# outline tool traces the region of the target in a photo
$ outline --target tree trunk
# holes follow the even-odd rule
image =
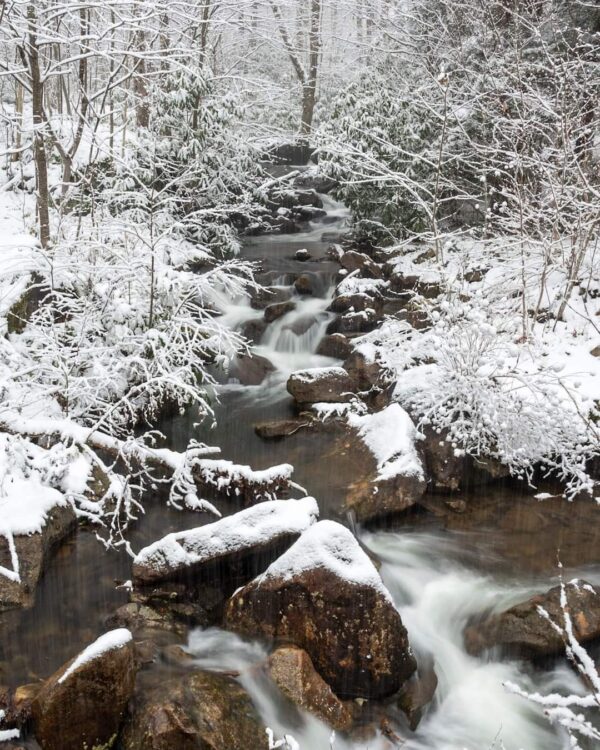
[[[44,87],[40,72],[39,55],[37,40],[36,24],[37,20],[35,6],[30,4],[27,11],[29,31],[28,38],[27,56],[30,70],[32,102],[32,112],[34,132],[34,157],[36,173],[37,201],[37,208],[39,227],[39,239],[43,248],[47,248],[50,242],[49,201],[47,158],[45,146],[43,103]]]
[[[301,135],[307,136],[311,133],[313,120],[321,49],[321,21],[322,11],[321,0],[311,0],[309,27],[309,63],[308,74],[302,88],[302,110]]]

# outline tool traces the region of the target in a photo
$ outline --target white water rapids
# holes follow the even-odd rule
[[[435,697],[415,733],[400,724],[397,731],[402,737],[404,750],[567,750],[567,740],[548,724],[540,710],[506,691],[502,683],[508,681],[542,692],[582,693],[582,684],[565,663],[544,670],[489,654],[476,659],[466,653],[462,634],[470,618],[491,610],[501,610],[549,587],[547,578],[536,586],[478,571],[477,559],[465,560],[462,534],[407,529],[401,532],[359,532],[361,540],[382,562],[380,573],[400,612],[418,660],[432,660],[439,681]],[[277,738],[291,733],[302,750],[330,750],[331,730],[313,717],[292,708],[269,680],[265,667],[268,652],[265,646],[213,628],[193,631],[187,646],[199,665],[206,668],[240,672],[240,681],[251,695],[266,725],[272,728]],[[254,351],[274,364],[276,370],[262,385],[246,388],[232,383],[223,387],[244,390],[244,398],[239,403],[282,399],[288,374],[297,369],[330,364],[334,361],[314,354],[332,316],[326,312],[332,293],[332,287],[322,296],[292,296],[297,308],[270,325]],[[322,231],[339,228],[348,212],[328,199],[326,208],[339,219],[337,225],[317,226],[305,234],[260,239],[270,260],[276,252],[281,277],[274,281],[285,283],[285,270],[302,274],[307,266],[293,259],[295,249],[307,245],[323,254],[327,243],[320,242]],[[263,312],[251,309],[248,298],[225,305],[224,318],[230,326],[238,329],[245,320],[262,317]],[[338,736],[332,746],[337,750],[382,750],[394,747],[390,740],[380,735],[366,742],[353,742]]]

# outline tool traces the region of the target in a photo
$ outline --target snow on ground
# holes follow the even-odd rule
[[[418,437],[418,433],[412,420],[406,411],[397,403],[392,403],[382,411],[371,414],[359,415],[351,413],[348,417],[348,423],[357,430],[359,436],[375,457],[378,469],[378,480],[390,479],[396,476],[414,476],[424,479],[424,470],[415,446]]]
[[[141,550],[133,561],[135,565],[147,567],[163,576],[189,566],[213,560],[231,554],[249,550],[258,545],[263,545],[284,534],[300,534],[316,521],[320,512],[315,498],[308,497],[297,500],[282,500],[266,501],[210,524],[187,531],[172,533]]]
[[[72,663],[59,679],[57,684],[61,684],[66,680],[81,667],[111,651],[125,647],[132,639],[132,633],[127,629],[121,628],[107,632],[101,636],[78,655]]]
[[[316,568],[323,568],[330,571],[343,580],[359,585],[373,587],[391,602],[391,597],[372,562],[347,528],[334,521],[325,520],[317,523],[303,533],[301,537],[257,579],[258,583],[272,579],[290,580],[308,570]]]

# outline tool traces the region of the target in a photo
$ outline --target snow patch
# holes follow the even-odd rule
[[[111,651],[122,648],[128,644],[132,639],[132,634],[128,629],[120,628],[108,632],[101,636],[78,655],[70,666],[58,680],[58,684],[62,684],[66,680],[77,670],[83,666]]]

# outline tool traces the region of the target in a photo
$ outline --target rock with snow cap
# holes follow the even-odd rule
[[[159,581],[193,577],[204,572],[213,573],[215,567],[223,567],[227,562],[238,561],[243,557],[276,548],[281,552],[297,539],[299,535],[315,522],[318,516],[318,506],[314,498],[307,497],[299,500],[282,500],[266,501],[210,524],[193,529],[169,534],[140,551],[133,561],[133,578],[135,584],[149,584]]]
[[[348,529],[333,521],[322,521],[312,527],[283,555],[268,568],[265,573],[234,594],[227,604],[224,623],[231,630],[250,636],[263,636],[273,640],[291,642],[307,652],[319,674],[341,698],[359,697],[377,699],[395,693],[416,668],[402,621],[375,567]]]
[[[355,383],[348,373],[342,367],[332,367],[316,368],[298,371],[291,375],[287,383],[287,390],[298,404],[307,404],[321,402],[345,402],[351,400],[356,389]]]
[[[465,632],[465,641],[468,652],[478,654],[487,649],[498,647],[509,654],[530,658],[550,656],[563,653],[565,649],[565,639],[552,623],[562,628],[565,622],[561,599],[561,585],[554,587],[544,594],[537,595],[498,614],[493,615],[482,622],[468,627]],[[572,622],[575,637],[581,644],[600,638],[600,589],[582,580],[574,580],[564,585],[565,604]],[[549,620],[540,609],[547,613]]]
[[[131,633],[124,628],[104,634],[72,660],[62,667],[46,681],[31,704],[35,737],[43,750],[81,750],[85,748],[110,747],[116,738],[128,702],[133,692],[135,680],[135,665],[133,644]]]
[[[351,414],[348,419],[350,428],[356,432],[358,438],[368,449],[373,457],[373,468],[365,472],[364,476],[352,483],[348,490],[346,502],[347,509],[353,512],[359,521],[367,521],[404,511],[416,504],[426,491],[426,477],[417,447],[418,433],[410,417],[398,403],[392,403],[380,412],[363,415]]]

